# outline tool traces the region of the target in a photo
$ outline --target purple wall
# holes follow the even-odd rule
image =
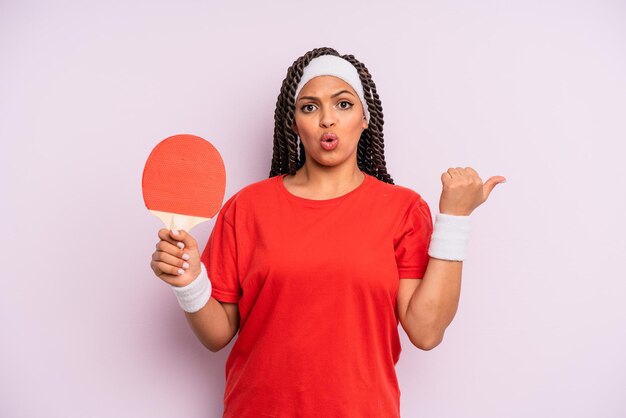
[[[472,214],[472,234],[458,313],[440,346],[427,353],[414,348],[400,328],[404,350],[397,368],[402,392],[402,417],[625,417],[626,359],[624,250],[626,237],[623,149],[626,138],[626,5],[616,1],[339,2],[324,0],[316,2],[164,2],[3,1],[0,5],[0,208],[4,229],[0,305],[0,416],[5,417],[211,417],[221,415],[225,361],[230,348],[211,354],[195,339],[170,289],[152,274],[149,263],[161,224],[144,209],[140,185],[144,161],[155,143],[176,133],[192,133],[213,141],[223,155],[228,173],[227,198],[243,186],[266,177],[270,166],[274,104],[287,68],[300,55],[317,46],[330,46],[363,60],[373,75],[384,106],[387,162],[395,182],[418,191],[437,213],[442,174],[448,167],[471,166],[484,178],[504,174],[508,183],[497,186],[489,200]],[[191,231],[203,247],[213,224],[204,224]]]

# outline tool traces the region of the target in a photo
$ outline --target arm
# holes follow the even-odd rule
[[[151,266],[156,275],[175,289],[187,287],[198,280],[208,280],[208,276],[200,277],[201,271],[201,259],[196,240],[185,231],[181,230],[176,233],[166,229],[161,229],[158,234],[160,241],[157,245],[157,249],[152,256]],[[239,315],[238,304],[221,302],[209,296],[205,304],[202,294],[192,296],[200,301],[199,305],[193,308],[194,312],[185,312],[186,319],[194,332],[203,345],[213,352],[217,352],[229,343],[237,332],[239,327]],[[210,281],[208,291],[210,295]]]
[[[212,352],[217,352],[226,346],[237,333],[239,326],[239,312],[237,303],[231,303],[219,302],[215,298],[211,297],[205,306],[198,311],[193,313],[185,312],[186,319],[195,334],[202,344]]]
[[[398,314],[403,327],[413,344],[420,349],[429,350],[440,344],[447,328],[455,316],[459,304],[462,270],[462,257],[452,260],[430,257],[422,279],[401,279],[398,292]],[[441,177],[443,188],[439,204],[440,213],[455,216],[469,216],[475,208],[484,203],[495,186],[507,180],[502,176],[493,176],[484,185],[477,172],[470,167],[449,168]],[[454,231],[450,242],[452,253],[458,253],[458,231]],[[435,254],[440,253],[442,242],[439,237]],[[446,241],[443,247],[449,247]]]
[[[398,292],[398,309],[400,321],[411,342],[417,347],[424,350],[430,350],[441,343],[446,329],[453,319],[457,311],[460,295],[461,282],[462,262],[442,260],[430,257],[423,279],[401,279]]]

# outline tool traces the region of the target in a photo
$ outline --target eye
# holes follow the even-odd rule
[[[339,107],[342,109],[348,109],[352,107],[354,105],[351,102],[347,101],[344,100],[339,103]],[[343,106],[341,105],[345,104],[348,106]]]
[[[315,106],[312,104],[307,104],[303,106],[302,105],[301,110],[305,113],[309,113],[313,111]]]

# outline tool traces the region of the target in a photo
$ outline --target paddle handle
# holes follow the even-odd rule
[[[164,223],[165,227],[169,229],[184,230],[188,232],[195,226],[203,222],[210,220],[212,218],[208,218],[189,216],[175,213],[165,212],[158,211],[149,209],[149,213],[150,212],[157,217]]]

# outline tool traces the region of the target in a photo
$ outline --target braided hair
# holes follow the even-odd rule
[[[356,68],[363,86],[364,94],[370,115],[369,127],[362,131],[357,150],[357,163],[360,170],[387,183],[394,184],[392,178],[387,172],[384,154],[383,117],[382,106],[375,85],[367,68],[352,55],[341,55],[332,48],[323,47],[311,50],[298,59],[288,68],[286,77],[283,81],[276,105],[272,164],[269,177],[285,174],[295,174],[296,170],[303,166],[306,158],[303,145],[293,130],[295,115],[295,92],[304,70],[311,60],[321,55],[332,55],[339,56],[352,64]]]

